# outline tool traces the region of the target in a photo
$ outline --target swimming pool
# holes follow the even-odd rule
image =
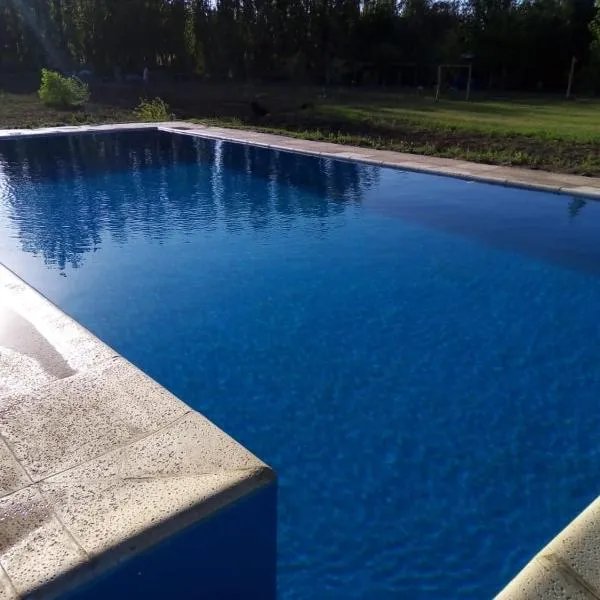
[[[129,359],[272,465],[279,474],[279,589],[281,598],[481,598],[493,596],[546,541],[599,494],[593,477],[600,464],[596,399],[600,389],[598,299],[600,295],[600,205],[590,201],[306,156],[164,132],[128,133],[0,141],[0,260]]]

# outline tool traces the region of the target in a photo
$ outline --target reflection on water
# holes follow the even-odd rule
[[[4,141],[0,143],[0,222],[8,219],[8,229],[15,232],[26,252],[43,256],[45,262],[62,270],[68,265],[76,268],[82,264],[85,254],[100,249],[104,234],[123,244],[131,235],[140,235],[160,241],[175,232],[191,234],[201,229],[213,230],[222,226],[233,232],[249,226],[255,229],[268,228],[276,221],[278,227],[291,224],[297,216],[321,219],[324,228],[326,217],[344,212],[347,206],[361,201],[364,191],[377,182],[378,168],[368,166],[303,156],[243,145],[159,132],[129,132],[121,134],[87,135]]]

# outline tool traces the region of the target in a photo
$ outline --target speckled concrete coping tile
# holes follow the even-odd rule
[[[52,598],[69,591],[218,510],[273,483],[274,473],[251,453],[121,357],[0,264],[0,600],[24,597]]]
[[[530,561],[497,597],[497,600],[564,600],[569,599],[600,600],[600,498],[598,498]]]

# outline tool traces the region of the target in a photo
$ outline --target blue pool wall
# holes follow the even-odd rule
[[[136,598],[147,600],[173,598],[221,600],[239,599],[252,600],[276,600],[277,520],[277,484],[273,483],[223,509],[154,547],[135,556],[103,576],[65,596],[65,600],[122,600]]]

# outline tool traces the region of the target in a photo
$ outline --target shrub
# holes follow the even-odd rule
[[[141,99],[140,103],[134,112],[139,120],[147,122],[162,121],[166,121],[170,120],[170,109],[167,103],[159,97],[149,100]]]
[[[76,77],[66,77],[57,72],[45,69],[42,69],[41,85],[38,93],[41,100],[46,105],[65,109],[82,107],[89,100],[90,94],[88,85]]]

